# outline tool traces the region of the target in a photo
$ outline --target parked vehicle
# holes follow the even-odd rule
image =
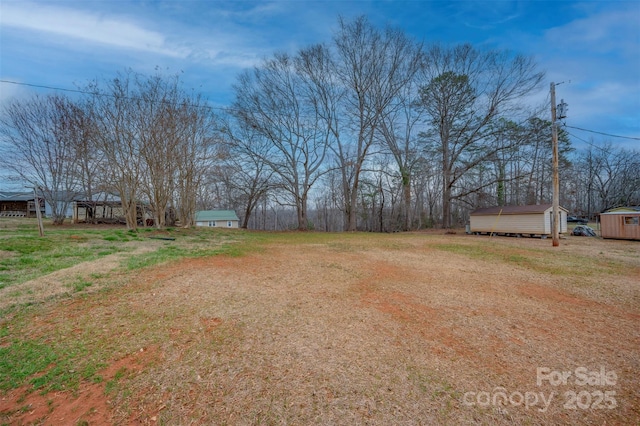
[[[577,236],[584,236],[595,237],[596,235],[595,231],[590,227],[585,225],[578,225],[573,229],[572,234],[572,235]]]
[[[567,216],[567,223],[576,223],[586,225],[588,222],[588,220],[583,218],[581,218],[574,216]]]

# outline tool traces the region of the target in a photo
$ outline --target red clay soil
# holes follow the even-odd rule
[[[128,375],[139,373],[157,356],[157,347],[142,348],[138,351],[114,362],[108,367],[98,373],[103,380],[99,383],[82,382],[77,390],[73,391],[42,393],[35,391],[29,386],[24,386],[9,392],[0,398],[0,412],[8,416],[10,424],[67,425],[110,425],[114,424],[112,407],[105,390],[106,383],[114,378],[119,371],[126,371]]]
[[[42,395],[21,387],[0,398],[0,411],[14,424],[76,425],[145,424],[573,424],[640,424],[640,250],[637,246],[592,240],[593,248],[582,247],[587,240],[570,240],[554,252],[548,241],[521,239],[480,240],[463,236],[432,236],[416,235],[337,237],[335,242],[271,244],[264,252],[236,258],[220,257],[194,259],[155,268],[96,302],[89,298],[58,306],[56,314],[74,320],[103,322],[106,336],[146,342],[145,348],[113,361],[101,374],[102,383],[83,383],[75,393],[65,392]],[[619,253],[583,274],[568,272],[573,254],[608,250]],[[449,251],[446,244],[475,244],[485,242],[494,253],[506,253],[504,257],[488,259]],[[126,367],[126,392],[105,393],[105,384]],[[547,373],[570,372],[566,383],[554,384]],[[594,381],[602,370],[617,377],[608,383]],[[615,394],[615,407],[599,396],[607,391]],[[579,373],[586,370],[593,380],[585,385],[579,381]],[[155,341],[137,328],[142,320],[148,323],[141,330],[154,330]],[[536,404],[528,406],[518,398],[536,395]],[[130,334],[118,334],[122,324],[128,324]],[[539,397],[554,398],[545,408]],[[528,255],[527,263],[516,263]]]

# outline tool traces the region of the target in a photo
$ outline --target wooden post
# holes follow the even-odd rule
[[[550,86],[551,104],[552,132],[553,156],[553,196],[552,219],[552,245],[555,247],[559,246],[559,229],[560,225],[559,220],[559,170],[558,147],[558,133],[557,128],[555,88],[555,83],[552,82]]]
[[[34,187],[34,201],[37,219],[38,221],[39,233],[40,237],[44,237],[44,232],[41,213],[40,208],[39,199],[37,193],[37,191],[38,187]]]

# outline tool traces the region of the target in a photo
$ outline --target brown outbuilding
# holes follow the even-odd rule
[[[635,208],[620,208],[600,214],[600,228],[602,238],[613,239],[640,240],[640,211]]]

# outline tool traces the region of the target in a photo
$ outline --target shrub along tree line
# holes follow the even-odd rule
[[[112,192],[120,195],[128,228],[136,229],[137,204],[142,200],[149,204],[157,227],[165,226],[166,210],[174,210],[183,226],[191,226],[195,209],[230,208],[239,211],[243,227],[386,231],[407,230],[437,225],[447,228],[461,224],[473,208],[494,205],[545,203],[551,200],[551,126],[548,105],[531,105],[530,96],[540,92],[544,76],[531,58],[506,51],[478,49],[468,44],[453,46],[418,43],[396,28],[378,29],[363,16],[350,22],[340,19],[332,40],[300,49],[294,53],[277,53],[238,75],[232,104],[226,109],[212,109],[202,96],[183,89],[179,76],[141,75],[126,70],[110,80],[89,82],[77,100],[56,94],[15,101],[5,108],[0,119],[3,165],[25,181],[47,189],[50,194]],[[640,155],[611,145],[592,142],[587,152],[575,153],[567,132],[560,130],[561,205],[585,216],[620,204],[640,204]]]

